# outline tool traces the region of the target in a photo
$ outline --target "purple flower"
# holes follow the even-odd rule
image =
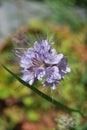
[[[23,74],[22,79],[27,82],[31,85],[33,84],[35,76],[34,76],[33,72],[32,72],[29,70],[23,70],[22,72]]]
[[[59,69],[59,73],[61,74],[61,78],[64,78],[65,74],[70,72],[71,70],[67,65],[68,60],[66,60],[68,59],[63,57],[57,65]]]
[[[47,53],[45,59],[44,60],[46,64],[51,64],[49,65],[54,64],[52,65],[57,64],[58,64],[63,57],[63,54],[57,54],[57,53],[55,49],[51,49],[50,52]]]
[[[71,71],[69,67],[67,65],[67,58],[64,57],[63,54],[57,54],[56,50],[51,48],[53,43],[48,43],[48,41],[47,40],[43,40],[40,42],[35,41],[37,42],[35,42],[33,47],[27,48],[26,47],[26,51],[25,51],[21,54],[16,50],[15,52],[18,57],[19,55],[20,60],[19,64],[22,69],[22,79],[27,82],[31,85],[33,84],[36,79],[39,80],[40,80],[44,81],[43,86],[50,86],[52,90],[56,88],[56,84],[59,84],[62,78],[64,78],[66,74],[70,72]]]
[[[35,75],[35,76],[38,80],[42,80],[42,79],[45,75],[46,72],[45,71],[44,67],[39,67],[41,68],[36,68]]]
[[[61,75],[59,74],[59,70],[57,66],[51,66],[53,67],[48,67],[46,70],[46,81],[49,83],[55,82],[56,80],[60,80],[61,79]]]

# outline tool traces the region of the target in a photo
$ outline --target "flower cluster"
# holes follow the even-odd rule
[[[22,53],[24,54],[18,55],[19,54],[18,50],[16,53],[18,57],[19,55],[20,59],[20,63],[19,61],[20,66],[22,69],[22,74],[23,72],[22,79],[27,82],[31,85],[33,84],[35,80],[40,80],[44,81],[43,84],[43,86],[50,86],[52,90],[56,88],[56,84],[59,84],[61,80],[62,79],[66,76],[64,75],[68,73],[71,71],[69,67],[67,65],[67,58],[64,57],[63,54],[57,54],[56,50],[52,48],[53,43],[48,43],[48,41],[46,40],[42,40],[39,42],[35,42],[33,47],[27,48],[25,49],[27,50]]]
[[[78,122],[77,121],[76,117],[73,116],[68,114],[64,114],[59,117],[58,118],[57,120],[56,118],[57,126],[58,130],[70,130],[75,128]]]

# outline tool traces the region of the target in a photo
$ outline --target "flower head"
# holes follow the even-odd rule
[[[57,54],[56,50],[51,48],[53,43],[48,43],[48,41],[46,40],[42,40],[39,42],[35,42],[32,47],[29,48],[25,48],[27,49],[21,54],[16,50],[15,52],[18,57],[19,55],[20,60],[19,64],[22,69],[22,79],[27,82],[31,85],[32,85],[37,78],[37,80],[41,80],[45,79],[44,80],[43,86],[49,86],[53,89],[57,88],[56,87],[56,84],[59,84],[61,80],[62,79],[66,76],[65,75],[71,71],[69,67],[67,65],[67,58],[65,58],[63,54]]]
[[[72,115],[67,114],[63,114],[57,118],[56,119],[55,121],[57,122],[57,126],[58,130],[70,130],[75,128],[78,122],[77,121],[76,117]]]

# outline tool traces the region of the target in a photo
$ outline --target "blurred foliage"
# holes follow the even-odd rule
[[[87,7],[87,0],[76,0],[76,5],[83,7]]]
[[[87,7],[87,0],[60,0],[63,2],[68,4],[72,4],[83,7]],[[42,2],[46,0],[26,0],[29,1],[38,1]],[[57,0],[57,1],[58,1],[59,0]]]
[[[85,85],[83,86],[87,86],[87,64],[84,69],[84,71],[82,77],[82,83]]]
[[[87,80],[86,70],[85,69],[87,64],[87,59],[86,59],[87,55],[86,44],[85,44],[86,26],[76,31],[72,31],[69,26],[59,26],[59,25],[54,25],[48,22],[37,22],[38,21],[32,20],[29,22],[29,27],[22,27],[18,32],[20,32],[21,34],[26,35],[27,38],[34,39],[32,35],[35,35],[36,36],[36,33],[37,35],[43,38],[44,34],[47,34],[48,33],[48,39],[49,41],[55,41],[54,48],[56,48],[57,50],[60,54],[61,52],[64,53],[64,55],[68,57],[69,61],[72,71],[70,75],[66,76],[66,79],[62,81],[60,85],[58,85],[58,90],[55,90],[51,94],[50,89],[48,88],[45,91],[41,85],[38,89],[39,89],[45,93],[47,94],[54,97],[52,97],[59,101],[71,107],[80,109],[84,114],[87,115],[87,85],[86,82]],[[13,129],[19,123],[24,121],[28,121],[30,123],[30,122],[35,122],[36,123],[43,121],[43,122],[46,122],[51,119],[53,123],[54,122],[54,116],[52,116],[52,114],[56,116],[58,112],[58,114],[61,112],[55,108],[55,109],[54,106],[49,103],[43,99],[39,98],[36,94],[30,91],[29,89],[23,86],[10,75],[4,69],[0,68],[0,111],[2,112],[0,113],[0,128],[2,128],[2,130],[15,130]],[[17,61],[11,51],[12,50],[13,46],[12,40],[14,36],[14,34],[13,34],[3,43],[3,46],[0,48],[0,61],[2,63],[9,67],[8,68],[11,68],[13,72],[18,72],[19,75],[20,70],[17,63]],[[84,123],[82,125],[80,124],[78,130],[85,130],[86,126],[85,126],[85,123],[87,121],[87,119],[84,119],[85,120]],[[62,94],[62,97],[60,96],[60,93]],[[58,90],[62,91],[59,93],[59,91]],[[79,121],[81,117],[79,117]],[[85,51],[84,51],[84,48],[85,48]],[[50,130],[51,130],[51,127],[50,127]],[[48,119],[48,117],[50,118]],[[4,124],[4,126],[3,125]]]
[[[86,24],[86,20],[83,20],[77,13],[76,15],[75,6],[75,0],[60,0],[62,1],[58,0],[47,0],[45,1],[48,6],[51,10],[51,12],[52,12],[50,16],[48,16],[48,19],[52,20],[53,22],[58,23],[62,25],[66,24],[67,26],[67,24],[71,26],[72,29],[77,29],[85,24]]]

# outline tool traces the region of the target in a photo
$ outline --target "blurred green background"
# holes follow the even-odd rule
[[[42,85],[37,88],[39,89],[48,95],[53,97],[55,99],[68,106],[73,108],[78,109],[82,112],[87,116],[87,1],[85,0],[82,1],[80,0],[26,0],[0,0],[0,63],[2,63],[8,67],[14,72],[19,73],[20,70],[16,62],[16,58],[12,51],[14,44],[12,40],[14,35],[17,31],[21,34],[23,34],[32,38],[35,38],[36,34],[41,37],[48,34],[49,40],[54,40],[55,44],[54,43],[54,48],[56,48],[58,53],[62,52],[67,58],[68,56],[69,64],[72,70],[61,83],[58,87],[58,90],[56,90],[51,93],[48,87],[45,91]],[[7,72],[0,66],[0,130],[37,130],[35,129],[42,130],[61,130],[57,128],[58,124],[55,120],[60,115],[66,115],[66,112],[59,109],[45,100],[41,98],[30,90],[22,85],[17,81]],[[87,118],[83,118],[76,114],[75,115],[79,120],[79,124],[76,130],[87,130]],[[59,91],[60,90],[62,97],[60,96]]]

